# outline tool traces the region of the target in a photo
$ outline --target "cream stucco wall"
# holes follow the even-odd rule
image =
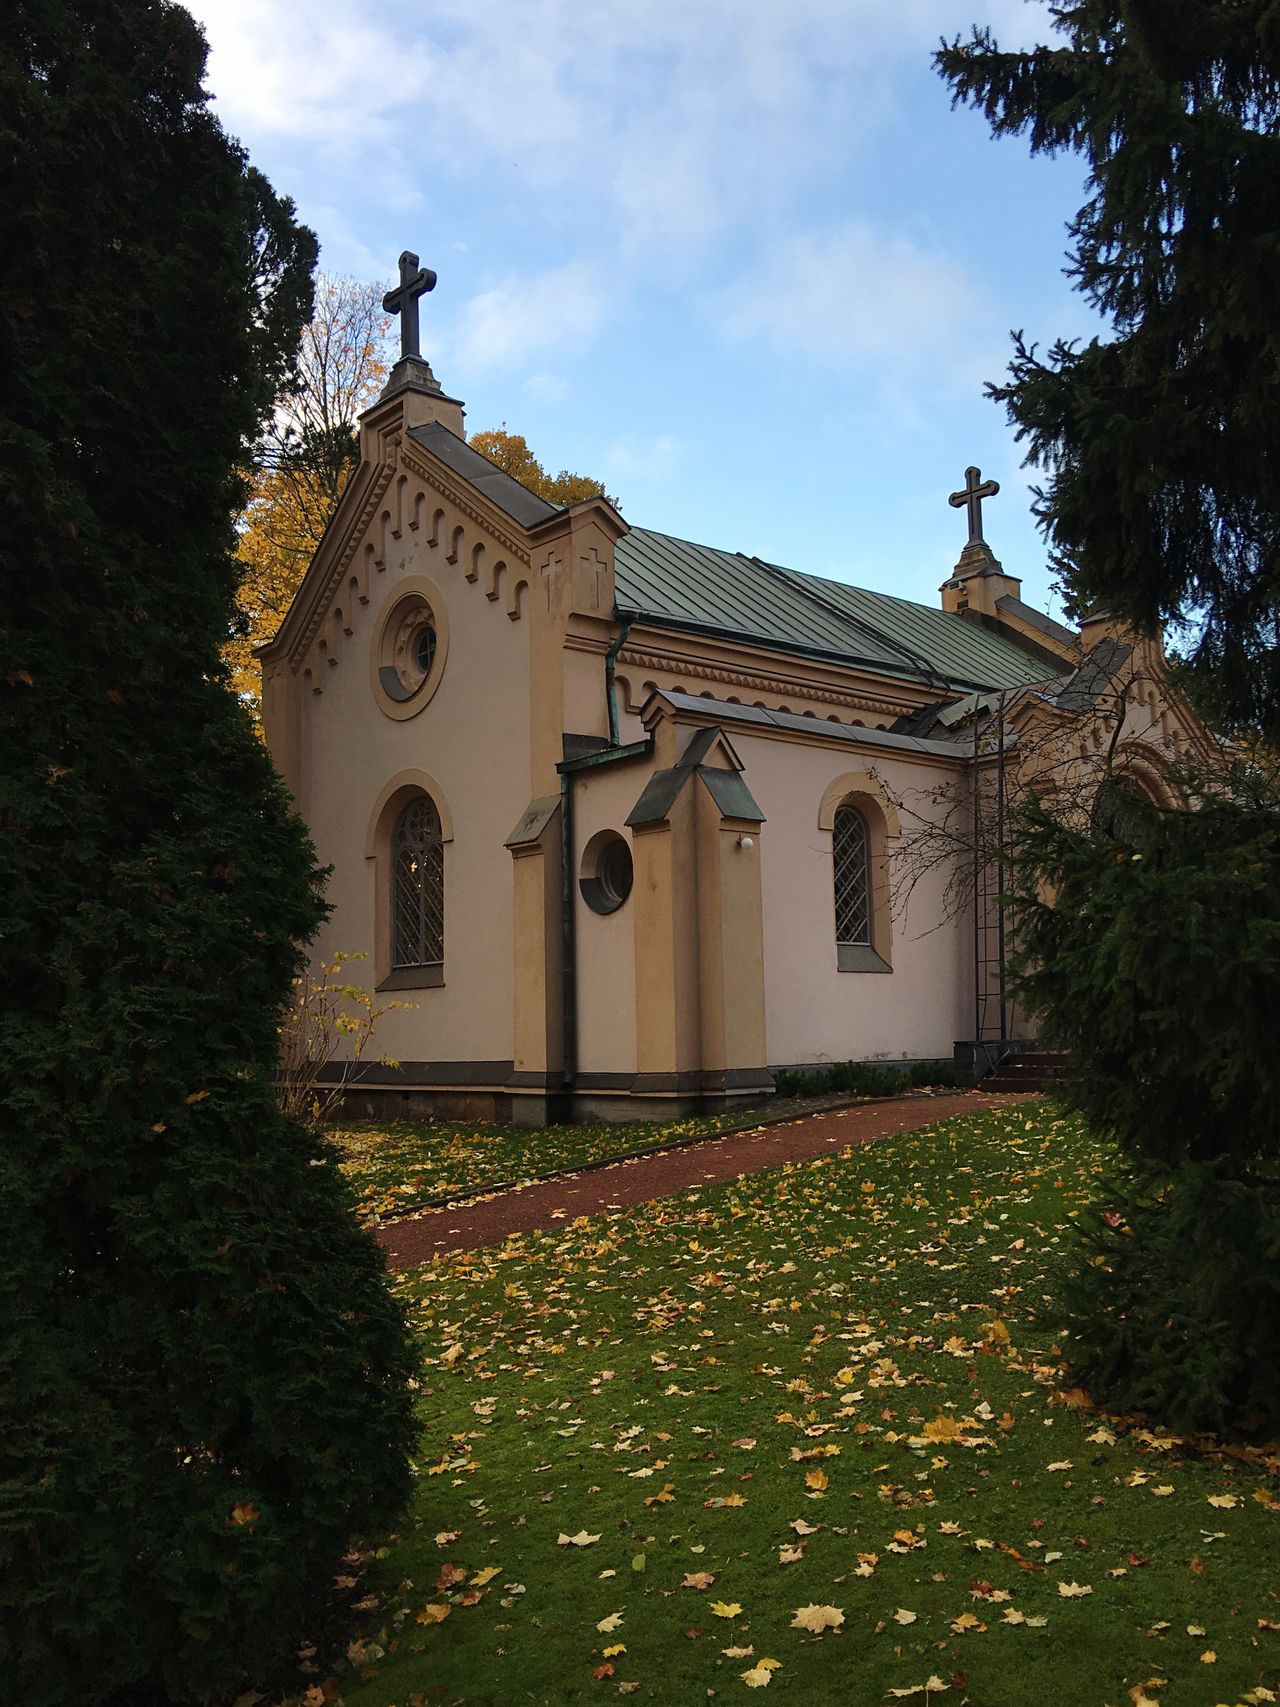
[[[327,892],[334,909],[317,942],[316,955],[361,951],[371,958],[351,971],[354,982],[372,983],[375,936],[374,862],[364,852],[372,813],[387,781],[405,770],[425,770],[439,783],[454,829],[445,851],[445,981],[442,987],[391,992],[414,1008],[387,1014],[380,1023],[372,1052],[405,1061],[510,1061],[512,1054],[511,856],[502,843],[528,802],[529,622],[509,619],[504,602],[487,599],[483,582],[467,580],[464,563],[447,563],[447,535],[433,547],[424,529],[406,536],[387,552],[386,568],[371,575],[367,605],[352,605],[352,631],[333,665],[316,664],[324,692],[306,694],[303,714],[301,807],[322,863],[333,867]],[[371,657],[389,608],[408,578],[426,576],[438,587],[448,619],[450,641],[439,687],[420,714],[398,721],[381,710],[371,679]]]
[[[924,878],[913,891],[906,917],[892,918],[891,973],[840,972],[836,962],[831,832],[817,827],[825,790],[841,775],[862,770],[877,775],[890,799],[919,798],[922,791],[954,775],[949,769],[896,760],[881,752],[867,755],[746,735],[734,730],[735,745],[745,764],[745,780],[767,818],[761,832],[767,1058],[772,1067],[829,1061],[950,1057],[954,1041],[971,1033],[972,927],[963,920],[943,921],[943,878]],[[895,891],[901,876],[890,841],[890,879]]]
[[[631,842],[625,821],[652,769],[648,761],[615,763],[596,771],[579,772],[574,779],[574,809],[575,821],[574,880],[578,986],[578,1069],[585,1073],[634,1074],[637,1069],[635,997],[634,895],[612,914],[599,915],[584,902],[577,881],[587,843],[601,830],[614,830]]]

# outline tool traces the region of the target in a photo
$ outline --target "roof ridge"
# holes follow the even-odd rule
[[[746,555],[739,550],[726,547],[716,546],[641,524],[629,524],[630,534],[645,534],[700,550],[713,552],[719,555],[742,557]]]
[[[1013,685],[1043,673],[1012,637],[999,634],[914,600],[789,568],[766,559],[638,525],[617,541],[617,608],[667,625],[759,642],[775,650],[856,663],[881,673],[939,685],[939,691]]]
[[[946,688],[948,684],[933,664],[906,644],[881,630],[874,624],[844,610],[833,601],[824,599],[806,584],[798,589],[807,597],[821,603],[823,608],[851,627],[869,634],[901,655],[920,672],[931,685]],[[818,579],[759,558],[753,558],[755,562],[774,573],[783,575],[792,581]],[[870,589],[855,589],[859,591],[870,591]]]

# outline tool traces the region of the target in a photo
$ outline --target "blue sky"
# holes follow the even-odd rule
[[[983,398],[983,381],[1003,376],[1014,326],[1045,343],[1092,328],[1064,273],[1065,223],[1084,198],[1080,160],[1031,160],[1023,140],[993,141],[980,115],[956,108],[929,61],[938,40],[989,22],[1003,47],[1050,39],[1042,0],[418,0],[188,0],[211,41],[209,81],[222,122],[319,234],[325,269],[391,282],[400,250],[416,250],[440,281],[423,303],[424,346],[445,389],[465,400],[469,430],[501,425],[524,434],[542,462],[602,478],[629,521],[931,603],[965,541],[964,516],[945,502],[971,462],[1002,484],[986,511],[986,537],[1033,604],[1051,606],[1043,543],[1030,517],[1029,474],[1002,409]]]

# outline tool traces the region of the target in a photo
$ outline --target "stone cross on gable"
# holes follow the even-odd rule
[[[965,470],[965,488],[949,496],[949,504],[954,508],[966,507],[968,514],[968,545],[985,545],[982,529],[981,503],[983,499],[997,495],[1000,490],[998,482],[990,479],[982,483],[979,467],[971,466]]]
[[[401,315],[401,360],[410,357],[421,359],[419,315],[419,298],[434,288],[437,281],[436,272],[419,266],[419,256],[407,251],[399,256],[400,284],[384,296],[383,307],[387,313]]]

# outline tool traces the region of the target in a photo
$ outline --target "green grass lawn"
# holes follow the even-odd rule
[[[751,1112],[739,1109],[722,1115],[663,1122],[561,1126],[539,1129],[467,1123],[364,1123],[334,1126],[326,1134],[340,1151],[342,1169],[355,1187],[362,1216],[373,1218],[398,1213],[415,1203],[441,1196],[482,1191],[498,1183],[519,1183],[550,1171],[582,1165],[716,1131],[751,1119]],[[788,1106],[769,1103],[754,1111],[759,1118],[775,1118],[788,1112]]]
[[[956,1119],[920,1133],[436,1262],[399,1280],[423,1345],[423,1444],[415,1505],[384,1553],[366,1634],[327,1691],[352,1707],[592,1702],[624,1696],[670,1704],[741,1701],[762,1687],[806,1704],[939,1700],[985,1707],[1139,1707],[1275,1701],[1280,1690],[1280,1458],[1220,1451],[1101,1415],[1059,1384],[1053,1297],[1074,1219],[1095,1188],[1100,1147],[1046,1104]]]

